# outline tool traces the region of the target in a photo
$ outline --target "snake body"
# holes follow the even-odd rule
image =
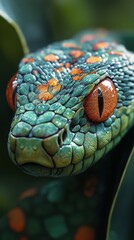
[[[10,236],[10,240],[38,239],[40,240],[44,239],[86,240],[105,239],[105,227],[108,215],[107,202],[112,196],[113,186],[113,175],[115,178],[115,165],[117,168],[117,163],[113,162],[113,151],[107,154],[111,150],[118,144],[122,138],[134,124],[134,55],[122,45],[116,42],[121,40],[117,37],[105,32],[87,31],[76,36],[72,39],[54,43],[34,53],[31,53],[23,58],[19,66],[17,74],[12,82],[13,92],[13,96],[10,100],[12,107],[15,108],[15,115],[11,125],[8,143],[9,154],[14,163],[25,172],[36,176],[61,177],[68,176],[68,178],[62,178],[48,184],[38,191],[34,189],[22,195],[17,207],[10,211],[6,218],[8,226],[8,233],[3,232],[6,226],[1,225],[1,240],[7,239],[4,236]],[[15,221],[15,217],[20,220],[20,225]]]

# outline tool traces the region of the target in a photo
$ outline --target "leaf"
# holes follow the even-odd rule
[[[5,202],[6,195],[10,206],[13,202],[15,196],[14,192],[18,193],[19,189],[26,188],[28,181],[30,184],[30,177],[25,175],[23,174],[14,166],[9,158],[7,148],[7,142],[11,121],[13,114],[9,108],[6,99],[5,94],[6,86],[10,78],[17,70],[18,64],[25,53],[26,54],[29,50],[33,51],[47,44],[50,38],[50,35],[48,31],[47,12],[47,3],[42,0],[38,1],[26,0],[22,1],[22,0],[17,1],[13,0],[0,0],[0,104],[1,102],[0,110],[1,114],[0,121],[0,182],[0,196],[4,196],[0,198],[0,212],[8,206],[7,202]],[[22,175],[24,175],[24,179],[29,179],[22,181]],[[16,185],[16,178],[18,183]],[[14,185],[14,191],[12,190]]]
[[[134,208],[133,204],[134,196],[134,183],[133,179],[134,171],[134,147],[133,147],[130,155],[125,167],[120,181],[113,201],[109,218],[108,225],[107,237],[106,240],[120,240],[133,239],[134,235],[130,236],[133,232],[132,225],[134,219],[133,216]]]
[[[45,5],[43,0],[37,1],[38,0],[31,1],[33,0],[18,0],[20,1],[15,0],[9,1],[11,0],[0,0],[0,15],[8,21],[15,29],[20,38],[25,54],[26,53],[29,47],[30,51],[36,50],[36,49],[45,45],[49,42],[50,36],[49,32],[48,31],[49,28],[48,23],[48,15],[47,13],[48,5],[46,0]]]

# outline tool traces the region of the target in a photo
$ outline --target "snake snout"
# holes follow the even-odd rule
[[[32,138],[27,138],[23,137],[19,138],[15,138],[15,137],[11,135],[9,141],[9,151],[12,159],[16,164],[20,166],[29,163],[33,163],[41,165],[46,167],[53,168],[54,166],[54,164],[51,157],[45,150],[43,146],[43,141],[42,139]]]
[[[17,137],[11,134],[10,132],[8,144],[9,152],[11,158],[16,165],[20,167],[26,172],[30,174],[35,175],[45,176],[49,175],[51,171],[57,171],[57,170],[68,166],[71,164],[71,160],[72,156],[71,148],[69,145],[70,138],[69,137],[69,127],[67,124],[65,127],[55,134],[45,138],[40,138],[30,137],[32,138],[24,137]]]

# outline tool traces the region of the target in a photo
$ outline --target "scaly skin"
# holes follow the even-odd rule
[[[52,176],[56,177],[67,176],[71,176],[46,185],[43,189],[30,192],[33,198],[29,197],[19,201],[17,207],[12,210],[6,217],[6,223],[1,224],[1,239],[19,240],[36,239],[40,240],[45,239],[85,240],[104,239],[103,232],[107,217],[105,206],[109,200],[108,195],[112,197],[113,187],[109,192],[108,187],[113,178],[115,164],[111,156],[106,154],[116,145],[132,126],[134,122],[134,55],[122,46],[115,43],[110,35],[89,32],[83,33],[70,40],[60,42],[51,45],[25,57],[20,63],[17,76],[17,88],[16,109],[15,116],[12,123],[8,143],[9,153],[14,163],[27,173],[38,176]],[[107,77],[111,79],[118,93],[118,101],[113,113],[108,119],[100,123],[95,123],[89,119],[85,113],[84,103],[86,96],[90,94],[96,85],[103,81]],[[94,166],[86,172],[76,177],[70,177],[84,171],[91,166]],[[110,161],[98,161],[106,156]],[[4,231],[8,226],[8,231]],[[16,225],[19,221],[20,225]]]
[[[134,55],[126,50],[123,46],[115,44],[108,36],[100,38],[90,35],[89,37],[90,41],[86,41],[84,35],[76,37],[76,38],[58,43],[55,43],[28,56],[22,60],[19,66],[17,78],[17,95],[16,112],[11,126],[11,130],[9,136],[9,152],[13,161],[26,172],[33,175],[42,176],[65,176],[77,174],[84,171],[100,159],[119,142],[122,137],[133,124],[134,98],[133,86],[134,68]],[[93,87],[108,76],[112,80],[118,92],[118,102],[116,108],[111,116],[106,121],[97,124],[90,121],[85,114],[83,105],[85,97],[95,88]]]

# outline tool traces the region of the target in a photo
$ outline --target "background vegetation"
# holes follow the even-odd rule
[[[129,32],[134,30],[134,0],[114,0],[110,1],[102,0],[45,0],[0,0],[0,77],[1,84],[0,85],[0,141],[0,215],[1,215],[10,208],[21,191],[32,185],[41,185],[45,180],[31,177],[20,172],[10,161],[7,150],[7,140],[11,122],[13,115],[7,104],[5,97],[5,91],[7,83],[10,78],[17,70],[17,65],[21,58],[28,50],[32,51],[54,41],[70,37],[81,30],[89,28],[106,28],[110,30],[117,30],[128,31],[127,35],[132,34]]]

